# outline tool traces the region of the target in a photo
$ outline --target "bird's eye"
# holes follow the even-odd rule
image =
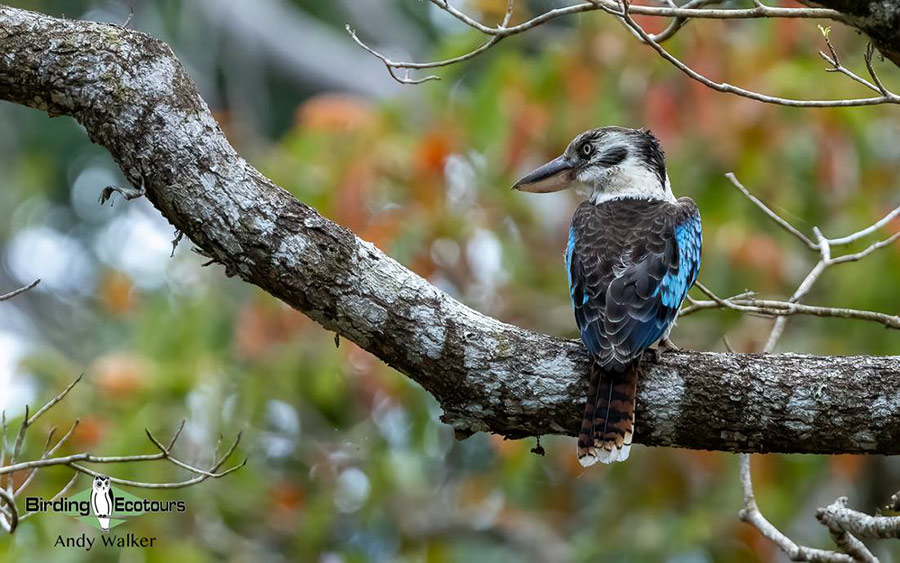
[[[594,148],[592,144],[588,142],[581,145],[579,152],[582,157],[586,158],[590,156],[593,152]]]

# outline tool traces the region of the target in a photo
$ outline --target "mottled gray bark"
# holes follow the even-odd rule
[[[323,217],[268,180],[240,157],[226,140],[183,68],[165,44],[142,33],[110,25],[58,19],[9,7],[0,7],[0,98],[79,120],[93,141],[107,148],[126,175],[178,229],[233,273],[299,309],[324,326],[352,340],[422,385],[442,403],[445,421],[463,435],[483,430],[514,438],[546,434],[576,434],[588,362],[580,343],[533,333],[482,315],[454,300],[353,233]],[[638,397],[636,441],[643,444],[735,451],[900,453],[900,357],[828,357],[677,352],[647,359]]]

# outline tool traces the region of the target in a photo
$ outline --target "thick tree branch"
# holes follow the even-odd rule
[[[180,230],[230,273],[258,286],[310,316],[326,328],[347,337],[421,384],[441,402],[445,420],[462,435],[484,430],[512,437],[576,432],[588,360],[580,343],[537,334],[491,319],[455,301],[350,231],[328,220],[275,185],[242,159],[228,143],[181,65],[164,43],[136,31],[98,23],[69,21],[0,6],[0,98],[61,115],[71,115],[84,125],[91,139],[107,148],[132,184],[145,188],[146,196]],[[636,441],[644,444],[736,451],[900,453],[900,357],[829,357],[671,352],[657,360],[649,353],[638,399]]]

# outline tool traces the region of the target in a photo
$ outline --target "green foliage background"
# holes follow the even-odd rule
[[[626,464],[582,470],[576,462],[571,438],[544,437],[545,457],[530,453],[535,440],[505,441],[482,433],[460,443],[440,420],[440,408],[426,392],[349,342],[334,346],[334,336],[271,297],[208,266],[185,239],[170,260],[142,262],[120,248],[167,254],[170,229],[145,200],[101,208],[92,205],[106,181],[124,183],[110,157],[73,121],[2,103],[0,110],[0,240],[4,245],[0,293],[30,280],[30,272],[64,269],[49,283],[0,307],[0,322],[25,352],[0,364],[14,364],[0,396],[16,387],[33,405],[48,399],[82,371],[86,381],[41,421],[26,447],[38,457],[46,430],[83,421],[66,451],[116,455],[154,452],[142,429],[164,436],[188,419],[177,453],[194,464],[208,463],[220,433],[226,442],[244,432],[234,463],[247,456],[248,466],[226,478],[179,491],[132,491],[148,499],[186,498],[186,514],[142,517],[118,529],[161,538],[154,550],[64,550],[52,546],[58,534],[96,533],[94,529],[65,516],[39,515],[23,523],[14,537],[0,536],[0,561],[495,561],[570,558],[575,561],[769,561],[779,557],[770,544],[736,518],[741,503],[734,455],[637,447]],[[657,58],[610,18],[597,14],[571,18],[503,43],[475,60],[439,71],[443,79],[378,99],[294,85],[262,53],[243,54],[260,70],[250,108],[230,102],[225,71],[234,63],[206,22],[190,16],[190,2],[169,0],[139,5],[133,26],[165,38],[192,69],[197,65],[197,42],[208,37],[212,65],[196,75],[228,136],[243,154],[273,180],[474,308],[520,326],[575,338],[561,254],[575,195],[537,196],[509,192],[516,177],[559,152],[579,131],[603,124],[650,127],[663,141],[675,194],[693,196],[702,210],[705,240],[701,281],[723,295],[754,289],[768,296],[788,295],[817,258],[770,223],[723,178],[733,170],[748,188],[809,233],[815,224],[836,237],[867,226],[900,202],[900,115],[895,107],[809,110],[774,107],[706,90]],[[785,96],[827,98],[865,95],[858,85],[825,71],[815,52],[824,46],[814,21],[694,22],[668,44],[673,52],[715,79]],[[899,464],[878,456],[767,456],[754,458],[758,499],[767,517],[798,541],[828,546],[828,535],[813,517],[814,509],[845,493],[856,507],[871,512],[900,487]],[[829,272],[808,299],[814,303],[897,312],[900,252],[897,246]],[[863,322],[794,317],[778,350],[824,354],[897,354],[898,334]],[[756,351],[764,343],[771,321],[706,311],[681,321],[672,336],[681,347],[722,351],[724,334],[738,351]],[[482,39],[435,19],[425,2],[384,0],[410,17],[426,38],[429,59],[459,54]],[[57,15],[127,15],[121,4],[51,0],[12,3]],[[69,241],[84,259],[74,264],[33,245],[25,274],[13,254],[35,232]],[[153,481],[183,480],[185,471],[157,462],[109,468],[114,476]],[[346,5],[295,1],[325,29],[339,30],[348,15]],[[863,38],[837,27],[831,36],[847,64],[862,72]],[[68,469],[44,469],[26,494],[51,496],[71,477]],[[505,2],[482,0],[466,6],[490,19]],[[900,84],[898,69],[878,63],[886,84]],[[877,551],[888,562],[900,554],[898,547],[882,542]],[[7,404],[13,423],[20,421],[22,404]],[[265,105],[269,121],[256,120],[256,106]]]

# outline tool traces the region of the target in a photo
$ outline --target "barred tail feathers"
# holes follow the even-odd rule
[[[588,392],[582,425],[577,445],[577,452],[580,464],[586,467],[599,461],[606,464],[618,461],[624,461],[629,457],[634,423],[634,414],[639,362],[635,361],[621,373],[605,372],[597,363],[592,363]]]

